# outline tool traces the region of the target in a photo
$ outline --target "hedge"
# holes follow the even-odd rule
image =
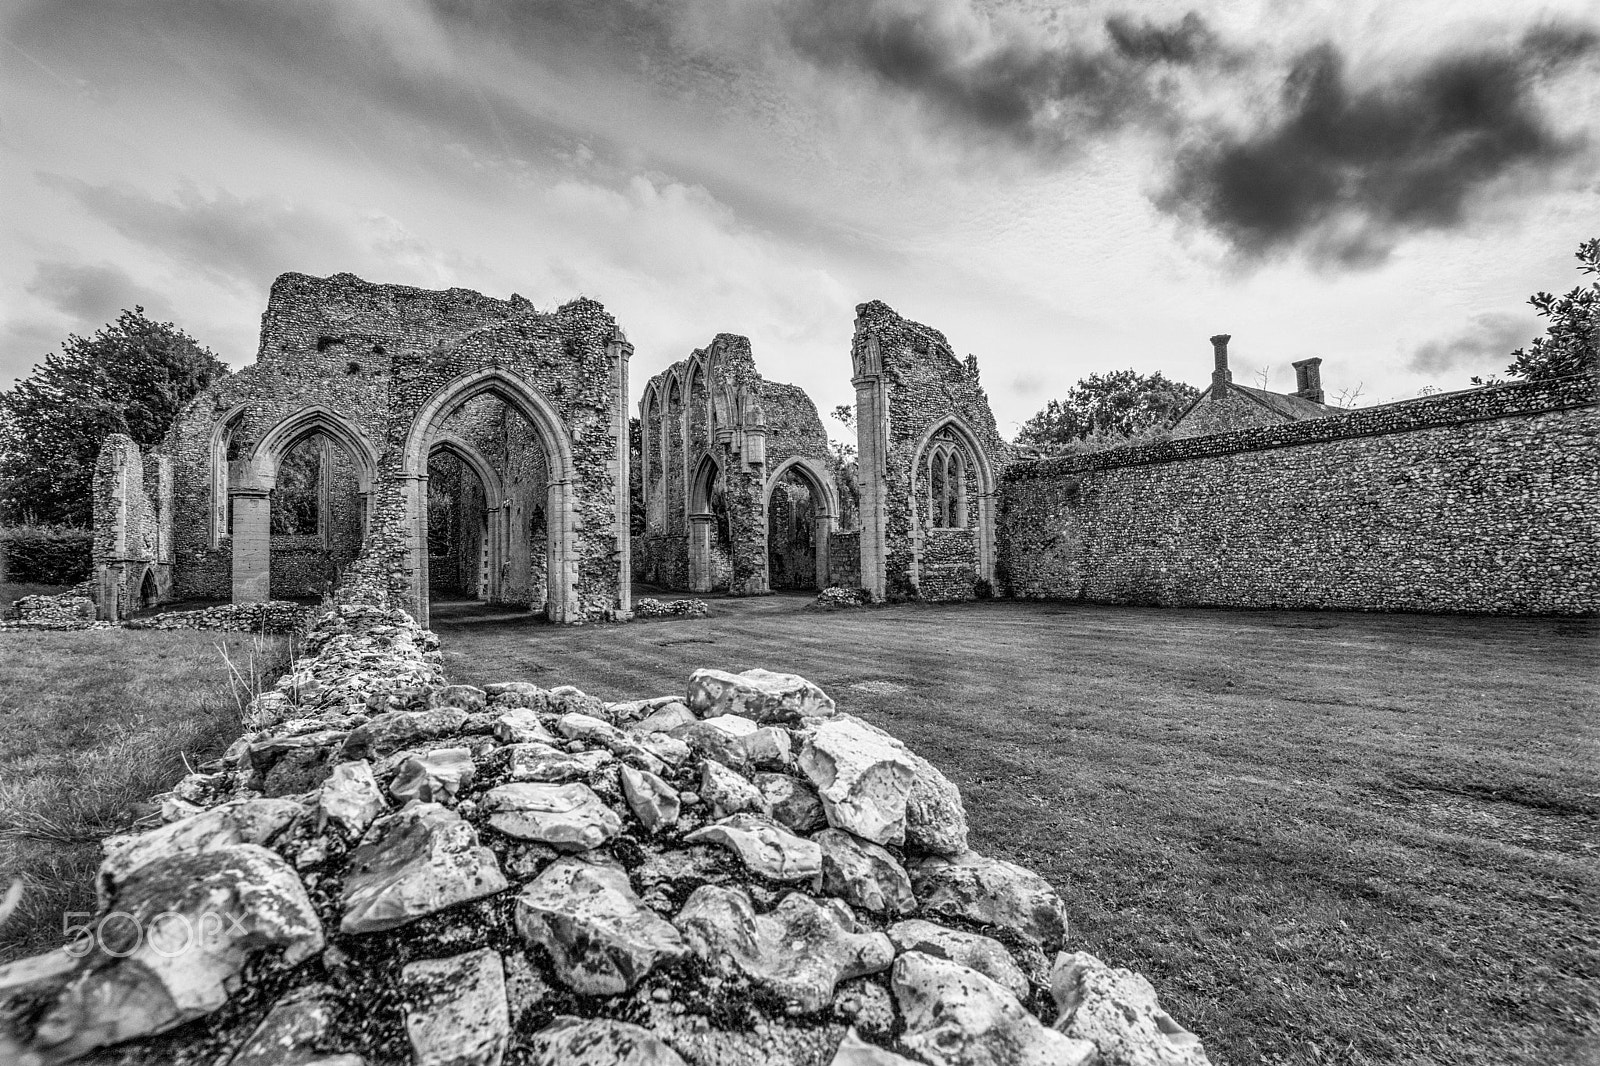
[[[14,583],[69,585],[83,580],[90,575],[93,540],[92,530],[60,526],[27,525],[0,528],[0,576]]]

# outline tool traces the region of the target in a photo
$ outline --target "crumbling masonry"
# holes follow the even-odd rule
[[[455,563],[466,549],[479,559],[466,591],[482,599],[522,604],[560,623],[626,616],[630,606],[627,518],[627,370],[632,346],[603,306],[583,298],[543,313],[518,296],[502,302],[460,288],[442,292],[368,283],[348,274],[322,279],[285,273],[272,286],[256,363],[210,387],[184,408],[168,436],[147,460],[126,438],[109,440],[96,475],[96,568],[101,616],[116,619],[137,606],[173,599],[231,599],[236,602],[318,595],[361,574],[425,623],[428,615],[431,511],[451,514],[456,543],[444,545],[439,558]],[[305,475],[295,502],[284,489],[290,471]],[[429,491],[434,471],[445,474],[451,498]]]
[[[172,600],[308,598],[342,587],[402,605],[426,622],[430,593],[516,605],[563,623],[629,617],[631,579],[670,589],[755,595],[781,588],[861,587],[877,599],[957,600],[989,595],[1171,605],[1579,614],[1600,612],[1600,389],[1593,377],[1480,389],[1348,412],[1324,404],[1318,359],[1300,361],[1293,395],[1233,385],[1225,336],[1214,336],[1212,382],[1164,442],[1061,459],[1021,460],[999,434],[972,355],[959,360],[942,334],[875,301],[858,305],[851,351],[859,457],[854,486],[833,454],[816,408],[800,388],[764,381],[746,338],[726,333],[648,380],[638,410],[644,535],[630,545],[626,336],[599,304],[581,298],[545,314],[526,301],[286,274],[272,286],[258,362],[197,396],[149,457],[123,436],[108,439],[96,472],[95,590],[102,619]]]
[[[804,498],[802,542],[811,545],[806,562],[805,586],[822,588],[834,583],[830,547],[841,511],[837,474],[825,431],[810,399],[796,386],[765,382],[756,367],[747,338],[721,333],[710,343],[648,381],[640,404],[642,483],[647,523],[637,573],[649,583],[699,592],[722,590],[741,596],[770,592],[773,553],[790,545],[796,495]],[[782,546],[768,540],[774,506],[781,514]],[[792,495],[788,483],[798,480],[803,491]]]

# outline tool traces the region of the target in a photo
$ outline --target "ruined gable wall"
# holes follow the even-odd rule
[[[937,599],[965,599],[976,595],[975,580],[993,565],[983,551],[984,537],[992,538],[992,499],[969,485],[970,531],[929,532],[925,509],[917,502],[926,496],[926,483],[916,449],[929,429],[951,415],[968,427],[997,480],[1012,458],[1012,449],[1000,436],[985,393],[979,382],[976,359],[959,360],[940,331],[903,318],[878,300],[858,305],[853,357],[856,373],[864,528],[861,543],[862,585],[880,596],[917,595]],[[966,466],[975,475],[978,456],[973,455]]]
[[[1290,420],[1231,388],[1219,390],[1214,386],[1208,389],[1172,429],[1172,438],[1178,439],[1282,424]]]
[[[768,470],[774,469],[791,456],[801,456],[815,460],[831,469],[832,457],[825,428],[814,404],[802,388],[791,384],[763,381],[760,386],[760,399],[767,425],[766,454]]]
[[[1205,606],[1576,614],[1600,611],[1600,454],[1600,386],[1591,377],[1477,390],[1351,412],[1345,416],[1016,465],[1002,486],[1001,547],[1005,591],[1019,597]]]
[[[161,553],[162,530],[158,506],[168,465],[162,458],[144,456],[136,443],[127,434],[115,433],[108,436],[99,453],[92,482],[93,504],[93,576],[97,609],[102,620],[119,620],[138,608],[145,574],[154,568],[159,594],[171,587]],[[146,464],[153,475],[147,485]]]
[[[464,373],[499,367],[549,402],[570,441],[574,465],[564,518],[575,531],[564,562],[577,572],[573,619],[608,616],[622,610],[627,592],[618,578],[617,560],[627,553],[618,535],[618,475],[627,469],[616,443],[629,347],[612,317],[596,302],[580,299],[544,315],[518,296],[502,301],[460,288],[441,292],[369,283],[346,273],[323,279],[287,273],[275,281],[264,318],[259,362],[207,389],[182,413],[162,449],[175,460],[178,525],[174,533],[181,595],[224,597],[230,593],[231,545],[211,543],[212,442],[217,423],[232,415],[240,452],[245,455],[281,418],[312,405],[325,406],[350,422],[379,455],[378,479],[368,511],[366,554],[344,569],[373,577],[364,587],[410,597],[419,576],[409,489],[402,478],[406,438],[416,414],[434,393]]]
[[[769,473],[793,456],[804,456],[831,470],[827,437],[813,403],[798,386],[763,381],[746,337],[719,333],[711,343],[651,378],[640,411],[644,424],[646,531],[639,544],[638,572],[644,581],[670,588],[726,588],[735,594],[760,594],[769,590],[766,482]],[[728,544],[705,546],[706,531],[690,527],[696,474],[707,457],[717,464],[728,523]],[[673,404],[674,395],[682,396],[682,404]]]
[[[232,546],[226,537],[214,544],[211,523],[213,505],[212,442],[218,423],[235,411],[234,435],[240,454],[247,454],[270,428],[290,414],[315,404],[327,407],[355,425],[377,447],[383,439],[391,368],[386,342],[392,341],[393,325],[370,313],[362,314],[341,292],[343,279],[365,286],[349,274],[323,280],[287,273],[274,282],[263,319],[257,362],[221,380],[194,398],[179,415],[160,450],[172,458],[174,474],[174,594],[180,598],[228,598],[231,592]],[[307,587],[313,560],[285,558],[284,587]],[[343,544],[332,557],[308,545],[303,550],[314,553],[317,572],[327,563],[348,567],[357,546]],[[338,505],[343,514],[360,507],[359,500],[343,499]],[[295,552],[296,544],[282,542],[285,552]]]
[[[552,406],[569,441],[573,464],[564,512],[546,519],[570,524],[576,533],[567,562],[577,572],[571,620],[609,618],[626,609],[627,590],[619,579],[619,561],[627,551],[618,527],[618,493],[625,499],[626,453],[617,440],[629,347],[614,319],[595,301],[580,298],[544,314],[519,297],[504,301],[459,288],[443,292],[367,284],[344,274],[346,281],[327,292],[331,278],[314,286],[317,300],[346,303],[358,319],[388,325],[386,345],[392,369],[377,492],[370,514],[367,549],[351,570],[373,586],[386,588],[391,597],[411,597],[417,577],[413,551],[411,501],[402,476],[406,439],[419,412],[435,394],[464,374],[492,369],[524,382]]]

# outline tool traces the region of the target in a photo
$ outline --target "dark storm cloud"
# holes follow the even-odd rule
[[[1344,56],[1330,44],[1304,52],[1290,68],[1283,86],[1283,111],[1276,119],[1243,135],[1215,134],[1192,143],[1177,156],[1174,179],[1159,203],[1169,210],[1202,221],[1250,258],[1297,248],[1322,261],[1351,267],[1380,263],[1405,232],[1453,228],[1462,222],[1476,194],[1504,180],[1534,181],[1583,150],[1582,140],[1559,135],[1542,112],[1537,96],[1539,76],[1596,50],[1596,38],[1587,31],[1546,27],[1504,51],[1481,51],[1437,57],[1417,69],[1372,86],[1354,87],[1346,73]]]
[[[1149,75],[1151,62],[1192,63],[1209,56],[1216,42],[1200,18],[1192,13],[1170,28],[1116,18],[1107,23],[1112,48],[1041,42],[1036,34],[1011,24],[990,21],[961,4],[937,9],[913,0],[808,0],[784,8],[790,41],[801,54],[821,66],[859,71],[917,98],[945,121],[980,132],[1002,134],[1029,146],[1054,148],[1092,130],[1116,127],[1138,118],[1155,119],[1164,108]]]
[[[42,183],[76,199],[87,211],[130,240],[165,253],[177,261],[218,279],[262,287],[284,270],[305,269],[312,262],[353,262],[360,251],[337,224],[302,206],[267,198],[239,198],[223,190],[209,197],[191,187],[180,187],[171,202],[126,185],[95,185],[76,179],[47,174],[39,176]]]
[[[1192,63],[1220,51],[1219,39],[1196,12],[1191,11],[1176,23],[1164,26],[1147,20],[1137,23],[1125,16],[1112,16],[1106,20],[1106,30],[1116,48],[1122,55],[1135,59],[1176,63]]]
[[[1510,351],[1524,346],[1539,332],[1535,321],[1528,316],[1504,313],[1486,313],[1473,317],[1470,327],[1448,338],[1431,341],[1418,347],[1408,361],[1408,369],[1425,373],[1441,373],[1458,369],[1475,371],[1498,370],[1510,361]]]
[[[157,298],[119,267],[109,263],[77,263],[51,260],[37,263],[34,277],[26,286],[26,291],[66,314],[85,323],[97,324],[113,320],[120,310],[138,305],[153,307]]]

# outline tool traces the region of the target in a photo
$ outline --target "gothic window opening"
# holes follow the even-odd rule
[[[933,441],[927,452],[925,476],[927,489],[926,509],[928,525],[932,528],[965,529],[968,525],[967,478],[968,466],[959,443],[953,440],[942,439]]]

